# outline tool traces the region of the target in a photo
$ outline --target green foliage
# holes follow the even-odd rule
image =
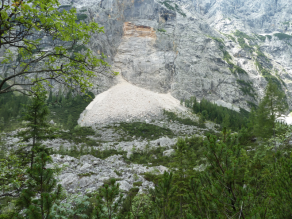
[[[237,80],[237,82],[240,86],[240,90],[242,91],[244,95],[249,95],[247,96],[253,97],[254,101],[257,95],[255,92],[255,91],[252,85],[252,82],[248,81],[241,80]]]
[[[78,22],[86,19],[89,17],[85,14],[77,14],[77,20],[76,21]]]
[[[5,93],[0,95],[0,133],[3,129],[3,131],[9,131],[15,129],[15,128],[19,122],[20,116],[24,110],[23,105],[26,105],[30,100],[31,99],[27,96],[22,94],[20,95],[15,95],[15,94],[11,92],[9,93]],[[8,85],[5,83],[3,88],[7,88]],[[2,82],[0,79],[0,83]]]
[[[165,32],[163,33],[168,32],[164,29],[158,29],[159,32]]]
[[[79,88],[80,92],[85,92],[87,88],[93,86],[90,82],[90,78],[96,75],[95,70],[100,66],[110,67],[104,60],[104,54],[97,58],[88,48],[84,53],[72,52],[72,48],[76,46],[76,42],[81,45],[86,45],[89,41],[92,33],[100,33],[104,31],[103,27],[99,27],[97,23],[91,22],[87,24],[83,22],[71,22],[86,19],[87,14],[80,14],[76,15],[76,9],[72,8],[69,10],[61,10],[72,6],[61,6],[59,9],[60,3],[56,0],[48,0],[44,1],[32,0],[28,2],[21,1],[21,8],[19,2],[4,2],[1,19],[1,24],[2,31],[0,36],[1,40],[1,46],[6,45],[6,49],[3,55],[2,64],[6,64],[8,68],[14,68],[14,74],[7,75],[0,84],[0,93],[5,93],[9,91],[16,91],[25,92],[30,89],[24,85],[33,85],[37,82],[47,83],[50,86],[49,80],[62,78],[62,83],[72,88]],[[50,46],[45,48],[42,40],[45,36],[52,40]],[[5,81],[10,85],[3,89]],[[40,72],[38,63],[42,63]],[[14,57],[18,57],[16,63]],[[6,37],[9,32],[9,38]],[[24,29],[19,27],[27,27]]]
[[[266,36],[258,35],[255,36],[258,38],[263,42],[265,42],[266,38]]]
[[[267,196],[264,195],[266,182],[268,175],[259,173],[264,173],[266,165],[256,166],[262,161],[261,152],[255,156],[248,156],[244,150],[237,143],[237,138],[227,133],[225,128],[223,138],[223,139],[219,141],[213,136],[208,136],[208,140],[205,145],[207,150],[205,155],[209,164],[206,170],[199,177],[200,181],[192,181],[190,185],[193,191],[190,198],[192,200],[199,195],[199,197],[204,201],[200,203],[193,209],[197,212],[204,211],[200,213],[201,217],[207,214],[211,214],[210,217],[212,217],[212,212],[216,212],[218,218],[222,218],[229,217],[233,215],[241,216],[249,218],[263,216],[265,213]],[[212,204],[204,205],[207,200],[212,200]],[[194,191],[194,188],[201,188],[200,191]],[[253,180],[256,175],[258,177],[256,181]],[[253,171],[249,170],[253,166]],[[258,171],[255,176],[254,171]]]
[[[0,176],[0,191],[8,196],[13,193],[18,192],[23,188],[24,184],[24,178],[25,170],[23,167],[23,163],[16,154],[12,151],[9,152],[11,153],[6,153],[8,152],[4,147],[0,146],[1,147],[0,168],[1,175]],[[2,201],[4,200],[0,200],[0,212],[1,214]]]
[[[239,74],[246,74],[247,76],[247,72],[238,66],[236,65],[233,66],[233,71],[237,72]]]
[[[184,13],[183,12],[177,4],[173,2],[168,0],[163,0],[165,1],[161,1],[160,3],[170,10],[175,11],[182,15],[182,16],[186,17],[186,14]],[[174,4],[174,6],[170,5],[173,4]]]
[[[142,182],[135,182],[134,181],[133,186],[142,186]]]
[[[228,64],[232,64],[231,59],[232,61],[232,58],[230,54],[226,51],[224,49],[223,54],[224,55],[223,59],[227,61]]]
[[[96,149],[95,147],[85,146],[85,144],[82,144],[80,148],[78,148],[75,146],[74,146],[69,149],[65,150],[62,146],[57,150],[54,152],[63,155],[67,155],[73,157],[78,158],[81,156],[90,154],[91,155],[97,158],[104,159],[113,155],[121,155],[126,156],[126,152],[124,151],[118,151],[113,149],[103,150]],[[95,141],[95,145],[97,144]]]
[[[162,136],[166,136],[171,137],[174,135],[172,131],[170,129],[166,128],[164,128],[151,124],[139,122],[128,123],[122,122],[118,128],[121,129],[131,136],[135,136],[136,138],[140,138],[144,139],[153,140],[157,139]]]
[[[231,35],[227,34],[221,33],[222,34],[230,39],[234,42],[236,42],[235,38]]]
[[[236,30],[233,34],[237,37],[237,40],[239,44],[241,47],[241,48],[245,49],[249,51],[253,51],[253,48],[246,43],[244,39],[250,40],[254,40],[255,39],[246,34],[240,31]]]
[[[89,197],[83,194],[69,194],[65,192],[63,194],[63,200],[59,201],[52,206],[51,214],[51,218],[65,219],[82,218],[88,218],[88,212],[91,206],[90,205]]]
[[[78,95],[74,96],[70,90],[65,97],[61,94],[57,96],[53,95],[51,99],[49,98],[47,102],[51,113],[47,119],[52,120],[56,122],[63,128],[71,129],[78,125],[77,122],[81,114],[89,103],[93,99],[94,95],[91,93],[86,93],[88,94],[82,96]]]
[[[284,86],[286,85],[275,76],[271,74],[270,70],[264,68],[261,64],[258,59],[256,59],[255,64],[258,68],[258,69],[262,75],[268,82],[270,81],[276,84],[277,84],[278,88],[282,89],[282,83]]]
[[[237,40],[242,49],[245,49],[249,51],[253,51],[253,48],[248,45],[245,41],[244,38],[237,38]]]
[[[260,49],[258,46],[256,52],[258,56],[258,57],[263,58],[268,61],[268,59],[265,55]]]
[[[164,115],[170,120],[172,121],[176,121],[182,124],[187,125],[198,126],[204,128],[205,128],[205,125],[201,125],[197,122],[192,120],[193,119],[187,118],[182,118],[178,116],[173,112],[168,111],[164,111]]]
[[[33,95],[31,103],[25,106],[25,109],[23,115],[23,119],[26,123],[25,124],[25,129],[19,132],[17,136],[21,137],[23,142],[27,142],[32,141],[32,143],[28,143],[26,147],[31,147],[30,161],[31,169],[34,162],[34,157],[36,153],[38,153],[39,148],[42,140],[51,139],[55,137],[54,134],[55,129],[50,126],[47,120],[49,113],[48,108],[46,104],[46,90],[40,85],[42,84],[38,84],[32,87]]]
[[[97,218],[95,219],[102,218],[106,218],[111,219],[116,218],[120,205],[121,207],[122,199],[123,195],[119,193],[119,184],[115,182],[117,181],[115,179],[111,179],[111,181],[107,184],[100,188],[96,196],[96,202],[94,205],[93,213],[92,214],[92,218]]]
[[[274,36],[275,36],[280,40],[290,40],[292,37],[292,36],[284,33],[275,33]]]
[[[238,30],[237,30],[233,33],[236,37],[243,38],[250,40],[254,40],[254,38],[250,36],[245,33]]]
[[[207,100],[203,99],[199,102],[195,101],[193,107],[193,112],[196,113],[201,113],[204,111],[206,111],[208,115],[208,119],[216,123],[223,125],[223,122],[230,125],[226,127],[233,129],[231,130],[239,130],[247,125],[248,114],[249,113],[242,109],[238,112],[232,110],[225,107],[219,106]]]
[[[155,188],[155,189],[150,191],[152,196],[155,198],[153,200],[156,210],[155,214],[156,218],[163,218],[161,219],[173,218],[175,217],[178,211],[178,207],[174,201],[174,195],[176,192],[176,188],[173,184],[173,174],[171,173],[164,172],[162,180],[161,180]]]
[[[43,151],[38,154],[35,160],[35,163],[33,163],[32,168],[27,170],[28,178],[26,182],[27,186],[22,192],[17,202],[17,205],[21,211],[20,214],[27,218],[36,218],[34,219],[42,218],[46,218],[50,217],[53,204],[61,197],[61,193],[62,189],[61,185],[57,185],[57,181],[54,177],[54,170],[50,168],[46,168],[48,163],[52,162],[50,156]]]
[[[69,9],[73,6],[71,5],[61,5],[61,7],[60,5],[58,9]]]
[[[256,112],[255,113],[255,119],[254,130],[257,136],[264,137],[270,137],[274,132],[276,124],[276,119],[280,117],[285,113],[288,108],[288,106],[286,96],[284,92],[280,90],[276,84],[270,81],[267,86],[265,90],[265,95],[261,102],[260,103],[258,108]]]
[[[219,42],[217,43],[222,43],[224,46],[224,43],[223,39],[216,37],[208,36],[209,38],[214,39],[212,40]]]

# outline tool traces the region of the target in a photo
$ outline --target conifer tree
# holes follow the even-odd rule
[[[238,143],[237,137],[232,135],[226,131],[226,127],[223,130],[223,139],[219,140],[219,142],[215,136],[207,136],[208,140],[205,145],[207,148],[206,157],[209,164],[205,171],[206,173],[202,179],[203,189],[200,190],[205,193],[200,197],[208,197],[209,201],[208,210],[203,210],[206,212],[217,212],[217,218],[227,218],[231,217],[240,218],[267,218],[267,212],[269,205],[269,198],[266,193],[267,180],[270,176],[266,170],[266,165],[263,161],[263,157],[265,156],[265,152],[258,148],[254,156],[248,156],[246,152]],[[198,188],[198,186],[193,186],[194,188]]]
[[[57,181],[54,177],[55,170],[47,167],[48,163],[52,162],[51,158],[44,150],[37,154],[34,164],[33,162],[32,168],[28,168],[27,171],[28,180],[26,182],[27,188],[22,190],[22,193],[17,201],[17,205],[20,211],[18,217],[22,218],[39,219],[46,219],[50,218],[52,207],[61,197],[61,193],[62,189],[61,185],[57,185]]]
[[[173,199],[176,192],[176,188],[173,184],[173,175],[172,173],[168,173],[165,171],[163,175],[163,179],[159,182],[157,186],[155,186],[155,189],[150,191],[151,192],[153,197],[154,197],[154,205],[156,209],[156,218],[168,219],[175,218],[177,215],[179,209]]]
[[[38,83],[31,89],[34,93],[30,103],[24,107],[26,107],[23,117],[23,120],[26,121],[25,128],[23,131],[19,132],[19,136],[22,137],[23,141],[26,142],[32,141],[32,143],[27,145],[27,146],[31,147],[30,153],[29,158],[30,156],[30,165],[32,169],[34,161],[35,154],[39,151],[39,146],[41,145],[41,141],[50,138],[54,138],[53,131],[54,131],[50,126],[47,120],[49,113],[48,108],[46,104],[46,91],[42,85]]]
[[[255,128],[255,132],[258,136],[263,137],[267,137],[272,135],[272,133],[275,137],[275,128],[276,120],[284,114],[288,108],[288,106],[286,98],[285,93],[278,88],[277,84],[276,84],[271,81],[270,81],[267,86],[265,90],[265,95],[261,102],[260,101],[259,107],[256,113],[257,122],[256,123]]]
[[[67,127],[70,129],[72,129],[74,125],[73,123],[73,119],[72,115],[69,115],[67,121]]]
[[[92,218],[97,219],[115,219],[118,214],[119,207],[121,204],[123,195],[120,193],[119,188],[119,184],[118,182],[117,184],[115,179],[110,179],[110,180],[109,184],[105,184],[104,186],[100,188],[98,193],[96,197],[96,202],[94,206],[93,215],[92,213]]]
[[[186,178],[187,172],[188,167],[189,169],[188,161],[186,157],[188,152],[186,142],[183,138],[179,138],[176,145],[174,157],[174,161],[173,166],[174,164],[174,171],[173,169],[174,174],[174,178],[176,182],[175,185],[177,187],[176,196],[178,196],[179,200],[180,214],[180,218],[184,217],[183,216],[183,200],[186,193],[187,182]]]

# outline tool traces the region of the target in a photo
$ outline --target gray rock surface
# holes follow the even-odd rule
[[[142,165],[134,164],[126,164],[121,157],[121,155],[114,155],[104,160],[95,157],[90,155],[86,155],[82,156],[78,159],[68,156],[63,156],[56,154],[52,156],[53,162],[63,168],[62,172],[58,177],[61,185],[63,185],[66,190],[71,193],[80,192],[84,193],[85,192],[96,191],[99,187],[103,185],[105,181],[111,178],[115,178],[120,185],[120,189],[125,191],[129,191],[133,186],[133,182],[143,182],[140,188],[141,192],[148,188],[153,188],[154,184],[144,179],[145,178],[141,175],[146,172],[150,172],[156,174],[162,173],[169,170],[165,167],[161,166],[153,167],[147,167]]]
[[[124,79],[133,84],[156,92],[165,93],[170,92],[176,99],[186,99],[194,95],[199,99],[205,98],[214,101],[222,101],[234,107],[250,108],[250,103],[257,104],[261,97],[267,82],[255,64],[257,55],[241,48],[236,38],[234,42],[227,34],[231,35],[235,30],[239,30],[252,36],[256,35],[272,35],[262,41],[257,38],[252,42],[246,42],[252,46],[259,46],[260,50],[265,54],[269,61],[262,65],[271,70],[271,74],[275,76],[286,84],[283,89],[287,94],[290,108],[292,108],[291,98],[292,94],[292,69],[290,61],[291,54],[290,40],[284,41],[273,35],[275,32],[292,33],[289,21],[291,15],[289,7],[291,3],[286,0],[281,1],[205,0],[190,0],[168,1],[175,9],[168,7],[164,1],[148,0],[122,0],[118,1],[108,0],[77,0],[72,0],[73,4],[79,11],[88,15],[92,19],[105,27],[105,33],[93,36],[90,46],[96,54],[105,53],[114,70],[119,72]],[[102,76],[94,79],[98,87],[93,89],[95,95],[103,92],[117,83],[115,79]],[[245,70],[247,74],[235,74],[231,72],[230,66],[224,58],[224,50],[231,55],[232,63]],[[254,90],[252,96],[244,91],[238,80],[250,83]],[[216,40],[222,38],[223,44]],[[63,4],[69,4],[65,0]]]

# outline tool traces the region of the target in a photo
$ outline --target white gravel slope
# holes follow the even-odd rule
[[[162,113],[164,109],[172,111],[176,110],[179,111],[185,111],[185,108],[180,105],[180,101],[176,99],[169,94],[162,94],[153,92],[136,86],[129,83],[122,79],[121,79],[119,84],[114,86],[108,90],[96,96],[94,100],[89,104],[80,116],[78,121],[79,125],[84,126],[93,126],[96,124],[100,124],[112,122],[128,121],[132,120],[141,119],[149,119],[159,117]]]

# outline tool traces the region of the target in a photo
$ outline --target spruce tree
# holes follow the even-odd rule
[[[39,151],[39,149],[42,140],[45,140],[50,138],[54,138],[53,132],[54,130],[50,126],[47,119],[49,114],[48,108],[46,104],[46,91],[41,84],[36,84],[32,89],[33,93],[34,92],[30,103],[25,106],[25,111],[23,116],[23,120],[26,121],[25,129],[17,134],[22,138],[23,142],[32,142],[26,145],[32,149],[29,151],[30,163],[31,168],[32,168],[34,161],[35,154]]]

